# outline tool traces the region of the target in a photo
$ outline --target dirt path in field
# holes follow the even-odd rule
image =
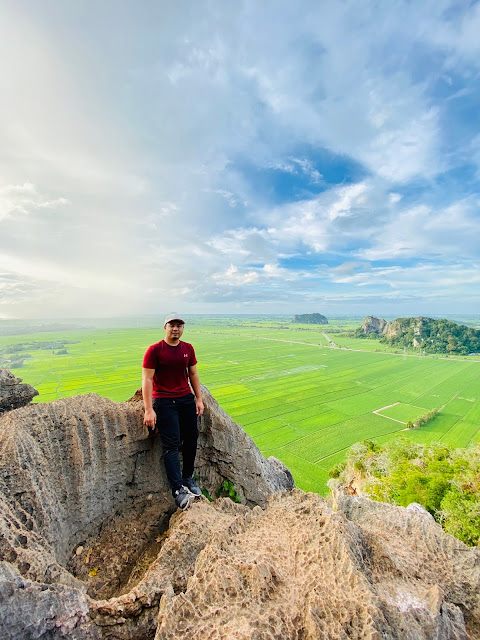
[[[297,341],[285,339],[272,338],[260,336],[253,336],[259,339],[272,341],[283,342],[293,344],[299,344],[312,346],[321,348],[325,348],[324,345],[312,343],[310,342],[301,341]]]
[[[331,346],[327,346],[310,342],[276,338],[272,338],[261,336],[251,336],[262,340],[266,340],[296,344],[308,345],[319,348],[334,348],[342,350],[365,353],[370,353],[376,355],[389,355],[403,357],[408,357],[419,358],[418,354],[412,354],[396,353],[385,351],[375,351],[349,348],[340,346],[330,340],[326,334],[323,334],[327,340],[331,343]],[[443,360],[465,362],[473,362],[480,363],[480,359],[467,359],[449,357],[440,359]],[[421,358],[429,358],[438,357],[437,354],[423,354]]]
[[[287,339],[273,338],[255,335],[247,336],[256,339],[265,340],[295,344],[300,344],[320,348],[334,348],[341,350],[365,353],[369,353],[377,355],[389,355],[401,357],[418,358],[419,354],[407,353],[396,353],[385,351],[374,351],[363,349],[344,347],[338,345],[329,339],[327,335],[323,334],[325,337],[331,344],[329,347],[321,344],[310,342]],[[442,360],[465,362],[472,363],[470,362],[480,363],[480,359],[476,359],[454,358],[449,356],[448,358],[439,358]],[[213,331],[209,332],[207,331],[203,333],[210,333],[214,335],[236,335],[241,337],[245,337],[244,334]],[[422,354],[421,358],[438,358],[438,354]]]
[[[386,409],[397,405],[401,403],[399,402],[395,402],[395,403],[388,405],[385,406],[376,410],[373,410],[372,413],[376,414],[393,421],[397,422],[401,424],[406,425],[406,422],[384,415],[380,413],[381,411]]]
[[[330,346],[335,348],[339,348],[339,346],[332,340],[329,337],[326,333],[323,333],[323,335],[327,341],[328,343],[329,341]]]

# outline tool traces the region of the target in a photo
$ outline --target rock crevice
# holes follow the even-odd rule
[[[38,634],[48,633],[62,637],[62,628],[52,610],[63,611],[61,603],[70,602],[72,619],[71,637],[90,638],[92,633],[106,635],[98,629],[115,627],[123,638],[141,637],[152,624],[163,587],[144,582],[143,576],[162,545],[156,538],[162,539],[174,508],[163,466],[160,439],[143,425],[143,404],[138,392],[128,403],[115,403],[93,394],[66,399],[51,403],[26,406],[3,414],[0,419],[0,446],[1,462],[0,485],[0,584],[13,598],[0,607],[0,631],[7,630],[11,637],[25,638],[25,629],[11,624],[11,605],[20,598],[23,607],[38,611]],[[291,475],[281,463],[265,460],[249,437],[219,407],[209,392],[204,388],[206,411],[200,422],[200,439],[196,472],[200,485],[213,495],[225,479],[233,482],[241,501],[246,504],[266,504],[271,493],[278,488],[289,489],[294,485]],[[143,622],[124,616],[125,601],[141,603]],[[97,604],[106,599],[109,603],[106,610]],[[76,594],[75,606],[69,601]],[[40,620],[43,614],[50,622]]]
[[[336,496],[335,503],[294,489],[290,472],[275,458],[264,459],[251,439],[221,409],[207,390],[203,389],[206,409],[201,421],[196,473],[200,485],[213,497],[225,479],[232,483],[242,504],[224,498],[211,502],[201,496],[185,513],[175,509],[166,480],[159,437],[149,434],[142,421],[143,405],[138,393],[127,403],[115,403],[92,394],[13,410],[0,416],[0,637],[22,640],[41,638],[155,640],[205,638],[248,640],[256,638],[337,638],[419,640],[480,639],[480,549],[470,548],[444,533],[431,517],[417,510],[398,508],[354,496]]]

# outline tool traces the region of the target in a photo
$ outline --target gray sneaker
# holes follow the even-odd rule
[[[203,495],[202,494],[202,492],[195,481],[192,477],[187,477],[189,478],[184,478],[182,479],[184,487],[185,487],[193,494],[197,496]]]
[[[175,502],[178,507],[182,509],[186,509],[191,501],[195,498],[195,495],[183,486],[173,492]]]

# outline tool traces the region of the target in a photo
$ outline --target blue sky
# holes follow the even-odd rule
[[[120,315],[182,311],[186,313],[285,313],[320,312],[328,315],[443,315],[480,313],[480,3],[463,1],[390,2],[246,0],[104,2],[0,1],[0,317],[50,317]]]

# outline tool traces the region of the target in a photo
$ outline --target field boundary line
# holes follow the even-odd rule
[[[257,339],[288,343],[292,344],[296,344],[305,345],[311,346],[324,349],[325,348],[330,348],[323,345],[310,342],[290,340],[287,339],[273,338],[262,336],[252,336],[252,337]]]
[[[352,417],[348,417],[347,419],[334,422],[330,423],[319,428],[309,433],[302,435],[287,442],[279,447],[277,448],[283,448],[291,444],[296,442],[334,426],[339,425]],[[262,433],[254,437],[250,436],[253,439],[261,437],[291,426],[295,426],[289,423],[275,428],[268,431]],[[311,418],[305,418],[294,424],[299,424],[304,421]]]
[[[321,391],[319,394],[310,396],[308,399],[308,402],[313,401],[317,398],[321,398],[325,400],[320,404],[324,405],[328,405],[332,400],[328,397],[335,393],[335,391]],[[382,387],[391,384],[391,382],[388,382],[383,385],[380,385],[374,389],[370,388],[363,388],[356,393],[350,393],[347,397],[352,398],[359,395],[375,392],[382,389]],[[416,373],[407,373],[398,380],[404,380],[411,377],[416,375]],[[273,398],[281,398],[284,396],[284,392],[282,391],[278,393],[279,394],[271,397]],[[248,412],[244,414],[239,414],[237,419],[241,422],[241,416],[250,414],[255,412]],[[257,420],[248,424],[258,424],[258,422],[262,422],[264,420]],[[278,417],[284,415],[284,413],[274,414],[276,415],[270,417]],[[354,387],[352,385],[351,389],[353,392]],[[287,406],[292,403],[287,403],[286,407]],[[436,366],[433,363],[432,366]],[[333,401],[336,401],[334,397]],[[386,417],[385,415],[380,417]],[[270,340],[275,340],[274,338]],[[416,406],[415,404],[411,406]],[[347,376],[345,373],[344,376]],[[409,380],[407,384],[410,382]],[[284,412],[289,413],[291,412]],[[308,405],[311,406],[313,405]],[[402,423],[405,424],[407,423]]]
[[[323,333],[323,335],[327,341],[330,345],[331,348],[339,348],[339,345],[338,345],[331,339],[329,337],[326,333]]]
[[[439,412],[443,410],[451,402],[458,397],[460,393],[463,393],[464,389],[468,387],[472,382],[476,381],[479,376],[477,374],[471,381],[467,382],[465,386],[464,386],[451,398],[445,402],[439,410]],[[456,424],[462,420],[466,422],[465,418],[466,414],[462,416],[458,416],[454,424],[440,437],[440,442],[456,425]],[[469,441],[468,446],[472,441],[473,437],[478,433],[478,428],[474,435]]]
[[[327,459],[341,452],[346,451],[351,447],[353,443],[351,444],[326,455],[312,463],[319,466],[322,461]],[[390,431],[386,433],[380,434],[380,436],[373,436],[373,440],[377,437],[381,437],[397,433],[401,433],[397,430],[393,430],[395,431]]]
[[[480,430],[480,425],[479,427],[475,433],[473,434],[468,443],[467,446],[469,446],[475,442],[477,442],[477,440],[474,440],[474,439],[479,432]],[[472,424],[474,424],[473,422]]]
[[[450,380],[456,376],[461,373],[463,373],[463,370],[453,373],[443,380],[429,389],[429,391],[432,391],[436,389],[446,382],[450,381]],[[463,386],[461,390],[462,390],[472,382],[478,377],[477,373],[465,386]],[[414,399],[416,400],[420,397],[421,397],[427,394],[425,393],[420,396],[418,396]],[[469,370],[469,367],[465,368]],[[457,392],[457,396],[458,394],[460,392]],[[433,394],[429,394],[433,396],[434,398]]]
[[[397,405],[401,403],[399,401],[392,404],[388,405],[387,405],[383,407],[376,410],[373,410],[372,413],[378,413],[378,412],[383,410]]]
[[[442,441],[449,432],[460,422],[462,417],[460,416],[454,416],[457,418],[453,424],[445,431],[439,439],[439,441]],[[451,414],[445,414],[448,415],[453,415]]]
[[[319,348],[332,348],[332,347],[310,342],[298,341],[276,338],[272,338],[252,335],[251,338],[296,344],[301,344],[313,346]],[[380,355],[389,355],[403,357],[404,353],[397,353],[386,351],[372,351],[364,349],[356,349],[334,344],[336,349],[350,351],[365,353],[370,353]],[[463,358],[455,358],[449,357],[448,361],[465,362],[471,363],[474,362],[480,362],[480,360],[467,360]],[[431,354],[425,354],[421,357],[438,358],[439,354],[433,353]],[[406,356],[409,357],[418,358],[418,354],[412,353],[407,353]],[[244,337],[243,334],[235,334]],[[441,360],[447,360],[447,358],[441,358]]]
[[[388,405],[376,410],[374,410],[371,412],[387,419],[394,421],[401,424],[406,425],[407,423],[382,414],[379,412],[381,411],[397,405],[402,404],[401,402],[398,402]]]
[[[377,414],[378,415],[385,418],[396,422],[401,424],[406,425],[407,423],[403,421],[398,420],[388,416],[382,414],[378,414],[377,412],[372,412]]]

